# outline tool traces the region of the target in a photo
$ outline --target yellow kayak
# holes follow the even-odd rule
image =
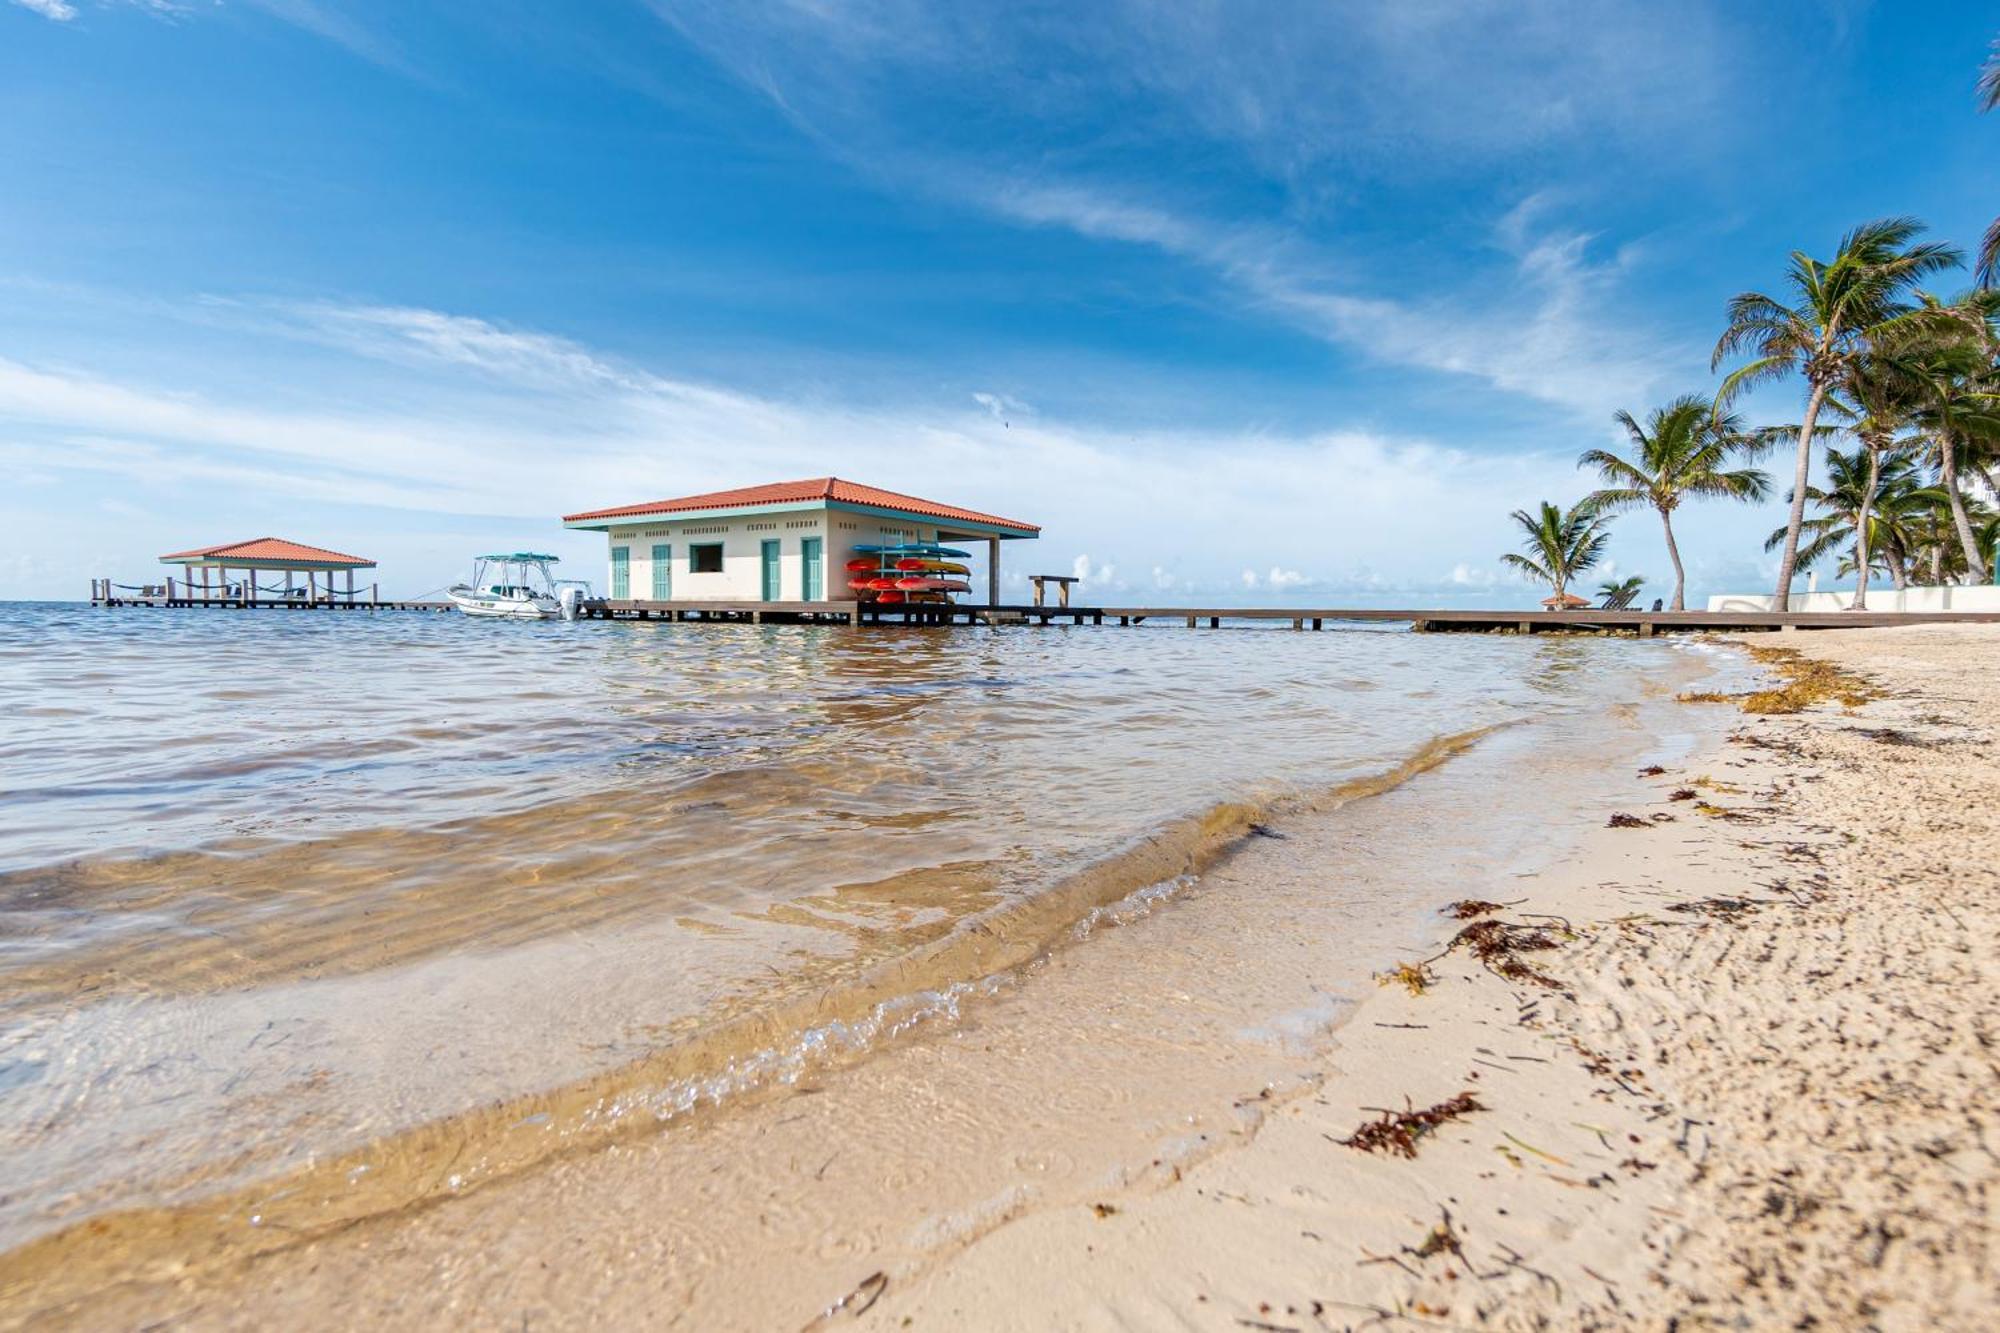
[[[967,575],[971,572],[967,565],[954,561],[929,558],[918,558],[912,557],[896,560],[895,567],[898,571],[915,573],[961,575]]]

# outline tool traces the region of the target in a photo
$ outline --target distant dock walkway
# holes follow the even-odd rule
[[[594,598],[579,603],[579,619],[704,623],[894,625],[1101,625],[1209,628],[1287,625],[1294,631],[1316,631],[1343,624],[1405,624],[1418,632],[1539,633],[1590,631],[1633,634],[1644,639],[1661,633],[1715,631],[1781,631],[1881,627],[1928,623],[2000,623],[2000,611],[1864,612],[1840,611],[1564,611],[1423,609],[1162,607],[947,604],[879,605],[849,602],[755,601],[671,601]],[[379,599],[373,595],[265,596],[222,595],[182,585],[128,587],[94,579],[90,600],[96,606],[293,610],[448,612],[455,609],[450,601]]]
[[[1921,623],[2000,623],[2000,611],[1973,612],[1561,611],[1315,608],[1243,608],[1015,605],[875,605],[863,603],[670,601],[588,599],[578,608],[583,618],[661,620],[676,622],[823,623],[914,625],[986,624],[1165,625],[1189,628],[1284,624],[1297,631],[1314,631],[1342,623],[1406,624],[1420,632],[1534,633],[1587,631],[1628,632],[1644,638],[1667,632],[1803,630],[1894,626]]]
[[[381,600],[376,590],[300,589],[293,596],[248,590],[248,585],[232,585],[232,591],[203,590],[203,586],[170,580],[158,585],[119,585],[108,579],[94,579],[91,588],[91,604],[103,607],[150,607],[244,609],[447,612],[456,609],[451,601]]]

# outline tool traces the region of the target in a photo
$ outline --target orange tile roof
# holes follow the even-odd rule
[[[356,567],[374,567],[375,561],[279,538],[265,537],[247,541],[177,552],[160,557],[161,562],[217,560],[234,559],[257,562],[299,561],[303,564],[331,564]]]
[[[892,509],[933,518],[999,526],[1039,534],[1038,526],[836,478],[827,477],[762,485],[566,515],[563,521],[572,522],[714,509],[797,503],[823,500]]]

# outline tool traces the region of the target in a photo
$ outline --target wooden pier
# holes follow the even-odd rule
[[[182,608],[444,612],[455,609],[450,601],[383,600],[377,587],[341,590],[330,586],[275,596],[259,592],[252,581],[236,582],[214,588],[170,578],[157,585],[120,585],[109,579],[92,579],[90,602],[96,607],[165,607]]]
[[[950,604],[925,605],[834,602],[732,602],[587,599],[578,606],[582,618],[656,620],[673,622],[826,623],[857,625],[978,625],[982,624],[1168,626],[1202,628],[1287,626],[1294,631],[1316,631],[1343,624],[1405,624],[1420,632],[1546,633],[1575,632],[1628,633],[1644,638],[1661,633],[1713,631],[1785,631],[1906,625],[1920,623],[2000,623],[2000,612],[1838,612],[1578,611],[1296,608],[1215,608]]]
[[[1418,632],[1537,633],[1616,633],[1648,638],[1661,633],[1719,631],[1785,631],[1896,626],[1926,623],[2000,623],[2000,612],[1839,612],[1363,609],[1355,608],[1246,608],[948,604],[898,604],[786,601],[726,602],[596,598],[578,603],[579,619],[712,623],[934,626],[963,625],[1100,625],[1201,628],[1284,628],[1307,632],[1345,625],[1403,624]],[[108,579],[93,579],[90,600],[95,606],[355,611],[450,612],[451,601],[381,599],[375,588],[347,592],[326,588],[290,596],[258,595],[250,584],[234,584],[221,591],[170,579],[159,585],[119,585]]]

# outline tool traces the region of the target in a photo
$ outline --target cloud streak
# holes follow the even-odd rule
[[[372,506],[423,515],[508,515],[550,527],[561,512],[770,479],[838,473],[1026,516],[1048,528],[1037,558],[1056,568],[1074,562],[1098,582],[1116,581],[1118,569],[1154,570],[1154,584],[1186,590],[1224,586],[1249,562],[1270,591],[1314,587],[1381,586],[1380,566],[1411,586],[1445,586],[1469,542],[1503,543],[1495,494],[1529,496],[1570,481],[1567,458],[1477,455],[1427,442],[1348,430],[1283,435],[1203,431],[1133,432],[1035,415],[996,415],[979,401],[865,408],[766,398],[655,373],[563,338],[446,312],[389,306],[285,305],[233,302],[190,313],[212,325],[220,308],[261,341],[277,329],[312,358],[322,403],[271,402],[237,393],[172,391],[102,372],[0,359],[0,458],[19,474],[90,480],[91,492],[133,502],[205,482],[310,503]],[[877,459],[897,457],[896,476],[883,477]]]
[[[1316,11],[1276,4],[1263,14],[1114,2],[1045,22],[1030,8],[935,7],[902,0],[774,6],[747,17],[734,7],[657,0],[653,8],[699,51],[761,94],[833,157],[892,188],[972,206],[994,218],[1172,256],[1216,279],[1240,317],[1273,321],[1372,362],[1470,379],[1599,422],[1699,364],[1696,348],[1644,334],[1618,315],[1630,252],[1599,258],[1590,235],[1549,222],[1550,198],[1507,199],[1484,250],[1428,275],[1411,252],[1359,245],[1330,201],[1386,166],[1406,177],[1536,153],[1553,141],[1643,144],[1658,157],[1693,151],[1723,97],[1726,42],[1706,17],[1635,5],[1419,3]],[[1233,208],[1224,222],[1181,165],[1188,153],[1209,162],[1226,196],[1271,199],[1257,216]],[[1665,65],[1645,55],[1670,36],[1684,50],[1688,23],[1713,37],[1706,60]],[[1178,198],[1129,181],[1179,181]]]

